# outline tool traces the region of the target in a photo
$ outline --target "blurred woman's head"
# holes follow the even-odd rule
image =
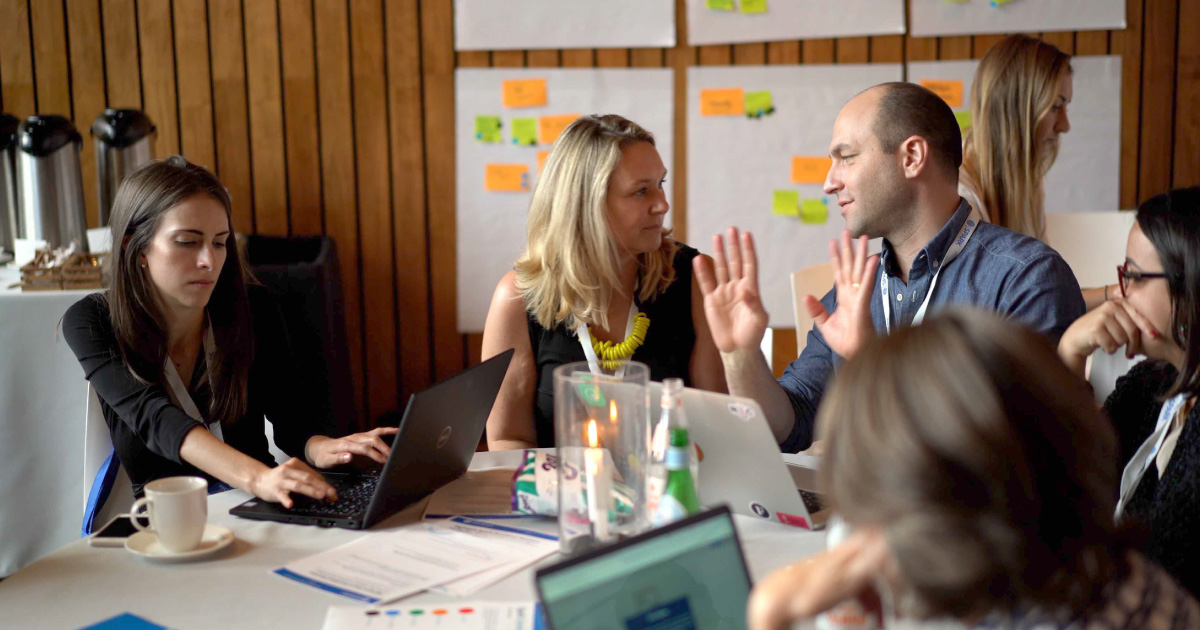
[[[1113,521],[1117,486],[1115,438],[1108,423],[1099,416],[1090,392],[1061,362],[1046,340],[1032,331],[983,312],[949,311],[877,340],[848,360],[823,403],[819,419],[827,444],[821,470],[824,487],[837,511],[852,525],[882,529],[902,578],[898,587],[910,594],[917,616],[947,614],[964,618],[1023,603],[1083,610],[1124,566],[1124,542]]]
[[[583,116],[567,127],[555,143],[534,190],[527,220],[527,248],[516,264],[517,282],[530,312],[547,329],[564,322],[569,326],[596,323],[607,327],[607,309],[612,291],[629,292],[620,281],[620,270],[629,263],[638,265],[638,300],[647,301],[666,288],[674,278],[672,260],[677,246],[662,223],[669,208],[664,187],[666,171],[655,147],[654,136],[635,123],[616,115]]]

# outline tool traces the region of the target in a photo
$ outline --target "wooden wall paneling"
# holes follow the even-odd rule
[[[430,277],[433,299],[433,353],[436,378],[440,380],[459,372],[464,366],[463,356],[466,351],[463,338],[457,331],[456,297],[455,158],[454,139],[455,117],[452,105],[455,99],[454,86],[453,18],[451,5],[443,0],[420,0],[423,100],[425,116],[426,184],[428,199],[430,245]]]
[[[904,36],[900,35],[891,35],[887,36],[881,36],[871,37],[869,45],[870,57],[871,62],[900,63],[904,62]]]
[[[766,63],[766,45],[762,43],[744,43],[733,45],[733,63],[737,65],[762,65]]]
[[[496,51],[492,53],[492,66],[497,67],[525,67],[525,52],[518,50],[506,50],[504,51]]]
[[[671,218],[674,238],[681,241],[687,241],[687,181],[686,176],[687,154],[687,68],[696,63],[697,57],[696,49],[686,44],[688,37],[686,14],[686,0],[676,0],[677,44],[674,48],[666,50],[666,64],[673,69],[674,122],[672,151],[674,164],[666,165],[670,171],[668,178],[672,186],[672,203]]]
[[[972,58],[979,59],[983,57],[992,46],[1003,40],[1006,36],[1002,34],[989,34],[985,35],[975,35],[972,39]]]
[[[160,157],[179,153],[179,133],[176,82],[176,71],[174,63],[174,42],[171,4],[166,2],[142,2],[137,5],[137,20],[142,80],[142,109],[156,125],[155,151]]]
[[[390,121],[389,136],[391,156],[392,207],[394,227],[395,269],[398,299],[398,316],[395,322],[399,344],[401,401],[432,384],[433,372],[430,340],[431,336],[428,231],[423,145],[421,54],[417,0],[394,0],[386,5],[386,21],[388,104]]]
[[[937,38],[931,37],[912,37],[906,34],[905,39],[905,57],[906,61],[932,61],[938,59],[938,42]]]
[[[868,63],[870,53],[869,46],[869,38],[865,37],[851,37],[837,39],[835,45],[835,59],[837,63]]]
[[[318,78],[319,118],[323,191],[323,204],[326,232],[337,244],[341,266],[347,333],[350,349],[350,369],[355,386],[360,390],[357,399],[360,425],[367,417],[364,363],[358,213],[355,181],[353,109],[348,14],[345,2],[338,0],[314,0],[315,43]]]
[[[730,65],[732,62],[732,45],[706,45],[697,47],[698,54],[697,65]]]
[[[276,0],[244,0],[243,8],[245,36],[246,86],[249,109],[249,132],[256,233],[277,236],[288,236],[289,230],[287,175],[283,117],[282,83],[280,59],[280,35]]]
[[[939,41],[939,48],[938,59],[945,60],[958,60],[971,58],[972,50],[971,36],[956,36],[952,37],[942,37]]]
[[[1110,45],[1111,53],[1122,55],[1122,92],[1120,182],[1120,206],[1127,209],[1137,207],[1140,197],[1138,182],[1141,123],[1141,107],[1143,35],[1143,0],[1127,0],[1127,28],[1111,32]]]
[[[1075,54],[1080,55],[1105,55],[1109,53],[1109,35],[1107,31],[1084,31],[1076,33],[1075,48]]]
[[[801,55],[803,64],[832,64],[835,60],[835,40],[831,39],[811,39],[802,41],[802,53]]]
[[[38,113],[36,90],[34,84],[32,47],[29,26],[28,6],[26,0],[0,0],[0,14],[7,18],[0,21],[0,41],[5,44],[0,46],[0,109],[21,119]]]
[[[175,64],[177,75],[182,78],[178,84],[180,128],[180,152],[192,162],[202,165],[215,172],[217,168],[214,132],[213,98],[210,68],[207,5],[206,0],[174,0],[176,56]],[[245,209],[238,207],[238,214]]]
[[[604,49],[597,49],[595,53],[596,67],[608,67],[612,68],[619,67],[628,67],[630,63],[629,49],[615,48],[606,48]]]
[[[584,67],[595,67],[595,51],[592,49],[565,49],[561,51],[561,61],[562,67],[573,67],[577,68]]]
[[[793,328],[778,328],[772,330],[772,370],[776,378],[780,378],[790,362],[798,358],[798,331]],[[803,331],[799,334],[807,335],[808,331]]]
[[[233,220],[235,232],[250,233],[255,231],[254,204],[246,89],[246,61],[244,43],[243,19],[240,0],[209,0],[208,5],[211,42],[211,65],[217,173],[230,193],[234,206]]]
[[[1145,30],[1141,100],[1141,133],[1139,153],[1139,194],[1142,200],[1169,190],[1171,185],[1172,153],[1174,131],[1175,77],[1176,24],[1178,0],[1151,0],[1146,3],[1144,17]]]
[[[384,412],[398,408],[398,351],[395,322],[396,316],[396,288],[389,146],[388,129],[387,74],[383,8],[381,0],[350,0],[351,49],[355,134],[355,154],[361,247],[364,321],[364,337],[369,340],[370,351],[366,353],[367,427],[373,427],[375,418]]]
[[[1061,51],[1069,55],[1073,55],[1075,48],[1075,32],[1046,32],[1042,34],[1042,40],[1055,46]]]
[[[56,114],[73,120],[70,86],[70,73],[68,57],[65,16],[62,2],[35,2],[30,3],[29,21],[31,26],[33,49],[33,63],[39,115]]]
[[[66,0],[67,35],[69,39],[72,96],[75,124],[84,139],[80,158],[84,200],[89,227],[101,227],[98,217],[94,142],[89,131],[91,123],[105,109],[105,86],[103,60],[103,43],[101,39],[99,4],[97,0]]]
[[[533,50],[527,52],[526,59],[526,65],[529,67],[557,67],[559,64],[559,51],[555,50]]]
[[[472,333],[465,335],[465,343],[466,365],[469,367],[477,365],[482,362],[482,339],[483,335],[478,333]]]
[[[767,46],[767,63],[774,64],[792,65],[800,63],[801,53],[801,45],[799,41],[786,41],[784,42],[770,42]]]
[[[1172,188],[1200,185],[1200,2],[1184,0],[1179,6],[1178,29],[1177,73],[1175,91],[1175,138]]]
[[[456,58],[455,67],[491,67],[491,54],[486,51],[462,51],[456,53]]]
[[[320,235],[324,232],[322,207],[320,131],[317,110],[316,77],[313,16],[311,0],[279,0],[280,49],[283,80],[284,133],[287,173],[290,235]]]
[[[664,64],[664,49],[656,48],[636,48],[630,50],[630,65],[633,67],[662,67]]]
[[[101,17],[103,25],[103,37],[107,106],[111,108],[123,108],[142,109],[141,68],[139,58],[137,15],[135,0],[101,0]],[[156,138],[156,155],[163,155],[162,143]],[[7,3],[14,0],[0,0]],[[4,37],[3,41],[12,41]]]

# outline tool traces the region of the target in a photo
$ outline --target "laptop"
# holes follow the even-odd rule
[[[590,630],[601,627],[617,627],[637,630],[708,629],[746,629],[746,608],[752,584],[729,508],[722,506],[629,539],[536,571],[535,581],[547,625],[553,630]]]
[[[378,474],[323,472],[326,479],[337,491],[338,501],[320,501],[294,494],[292,508],[254,498],[231,509],[230,514],[245,518],[350,529],[366,529],[431,493],[445,484],[461,476],[467,469],[482,436],[486,422],[514,352],[510,349],[410,397],[392,444],[390,456]]]
[[[821,529],[831,514],[816,491],[814,470],[790,466],[785,462],[760,406],[754,400],[685,387],[682,398],[692,440],[700,451],[698,490],[702,505],[727,504],[736,513],[808,529]],[[652,426],[657,423],[660,415],[661,383],[650,382],[650,419]]]

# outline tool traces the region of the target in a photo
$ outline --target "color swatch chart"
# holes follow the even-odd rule
[[[378,609],[355,606],[333,606],[328,609],[323,630],[539,630],[546,628],[539,605],[532,603],[510,604],[484,603],[460,603],[452,604],[382,608]]]

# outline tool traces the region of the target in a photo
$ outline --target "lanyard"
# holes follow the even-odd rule
[[[912,321],[912,325],[919,325],[923,320],[941,272],[947,265],[959,255],[975,232],[980,220],[980,212],[973,208],[966,221],[959,231],[954,241],[940,262],[936,263],[936,270],[932,279],[924,300],[920,306]],[[887,332],[891,332],[890,312],[889,277],[885,268],[882,272],[881,289],[881,295],[884,319]]]
[[[600,367],[599,360],[595,352],[590,334],[587,325],[581,323],[577,329],[577,335],[588,363],[590,372],[596,375],[600,375],[604,374]],[[625,337],[627,338],[633,333],[634,321],[638,311],[635,305],[631,303],[628,319],[626,333]],[[616,378],[623,378],[624,372],[624,365],[613,374]]]
[[[1186,401],[1187,394],[1179,394],[1166,401],[1161,408],[1155,429],[1142,444],[1127,464],[1122,474],[1120,486],[1120,493],[1115,515],[1116,520],[1120,520],[1127,502],[1131,499],[1145,473],[1154,461],[1157,454],[1170,431],[1172,420]]]
[[[169,386],[169,393],[174,403],[181,408],[190,417],[199,421],[219,439],[223,441],[223,434],[220,423],[209,424],[203,417],[190,395],[187,388],[183,383],[169,356],[164,361],[164,369]],[[206,371],[211,366],[215,355],[215,342],[211,324],[206,321],[206,329],[203,341]],[[208,379],[207,372],[204,378]]]

